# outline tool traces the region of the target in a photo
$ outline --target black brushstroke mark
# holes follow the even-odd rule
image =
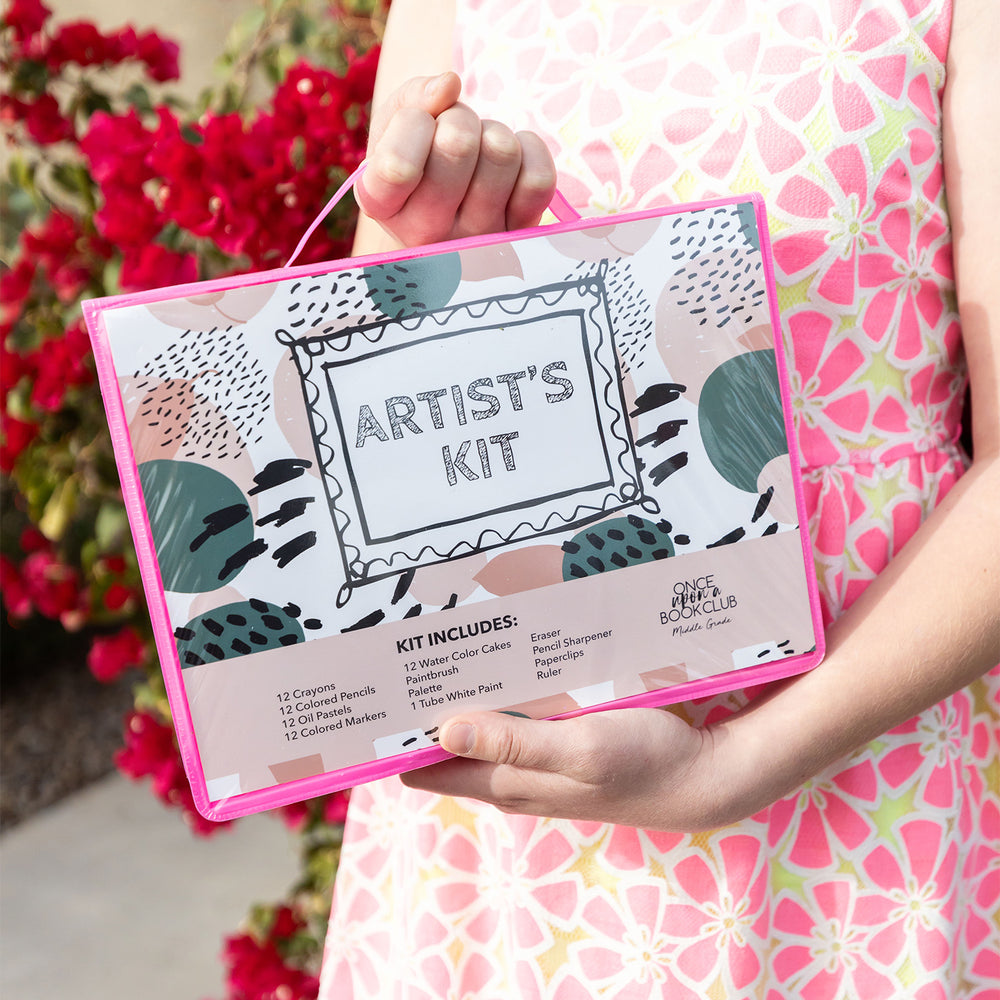
[[[205,661],[194,652],[189,650],[185,654],[185,662],[190,666],[202,665]]]
[[[656,447],[676,437],[680,430],[680,428],[688,423],[688,419],[678,419],[665,422],[659,425],[654,432],[638,439],[636,443],[639,446],[650,444]]]
[[[309,630],[317,630],[322,628],[322,623],[319,619],[313,618],[308,618],[303,623],[303,627]]]
[[[390,603],[395,606],[403,597],[407,593],[415,575],[415,568],[410,568],[401,574],[397,580],[395,590]]]
[[[670,457],[670,458],[656,466],[650,472],[650,477],[654,486],[658,486],[671,475],[688,464],[688,452],[681,452]]]
[[[272,555],[279,568],[283,568],[295,558],[315,545],[317,540],[317,533],[313,530],[300,535],[276,549]]]
[[[215,620],[207,617],[201,620],[201,624],[211,633],[217,637],[222,635],[225,630],[224,626]]]
[[[298,606],[290,602],[284,606],[283,610],[290,618],[296,619],[301,615],[302,611]]]
[[[312,462],[307,460],[293,458],[272,461],[258,474],[254,477],[254,481],[257,485],[247,493],[251,496],[291,481],[303,475],[305,470],[312,466]]]
[[[266,645],[269,640],[266,636],[254,630],[249,630],[248,636],[251,642],[256,645]]]
[[[770,486],[760,497],[756,506],[752,519],[752,523],[756,523],[765,512],[774,495],[774,487]]]
[[[267,628],[273,631],[280,631],[284,626],[282,619],[277,616],[270,614],[264,614],[261,619],[263,625]]]
[[[674,537],[674,541],[675,545],[681,546],[685,546],[690,544],[690,537],[685,534],[679,534]]]
[[[586,536],[587,540],[597,549],[603,549],[605,542],[597,533],[588,533]]]
[[[776,534],[778,531],[778,522],[772,522],[762,533],[762,537],[770,536]]]
[[[207,526],[203,532],[191,541],[189,548],[191,552],[197,551],[208,539],[225,531],[246,519],[250,514],[250,508],[245,504],[237,504],[217,510],[204,518],[202,523]]]
[[[242,627],[247,624],[247,620],[244,616],[237,613],[231,613],[226,617],[227,622],[237,627]]]
[[[713,548],[737,542],[744,537],[747,531],[742,526],[734,529],[724,536],[715,542],[708,544],[705,548]]]
[[[299,640],[298,636],[292,633],[288,633],[279,637],[279,643],[285,647],[297,644]]]
[[[240,571],[250,560],[260,555],[268,549],[267,543],[263,539],[258,539],[243,547],[228,558],[223,568],[218,575],[218,580],[224,580]]]
[[[261,518],[256,523],[258,527],[274,522],[275,527],[282,527],[290,521],[305,514],[307,504],[314,502],[315,498],[311,497],[302,497],[283,501],[278,510]]]
[[[216,659],[219,660],[225,659],[225,652],[221,647],[214,643],[208,643],[204,646],[204,650]]]
[[[579,553],[580,549],[580,545],[572,540],[567,540],[563,542],[561,547],[564,552],[571,555]]]
[[[380,623],[385,617],[385,613],[382,609],[377,609],[357,622],[341,630],[342,633],[354,631],[372,627]]]
[[[401,742],[403,747],[407,747],[414,743],[416,743],[418,738],[416,737],[411,737]]]
[[[194,631],[185,627],[178,627],[174,632],[175,639],[176,638],[183,641],[189,641],[194,639],[196,635]]]
[[[231,644],[231,648],[240,655],[245,655],[252,652],[252,647],[241,639],[236,638]]]
[[[453,593],[450,597],[447,603],[443,606],[442,610],[446,610],[456,608],[458,601],[458,597],[457,593]]]
[[[260,613],[264,613],[268,611],[270,606],[267,602],[257,598],[250,598],[248,602],[251,608]]]
[[[635,408],[628,416],[632,417],[645,413],[677,400],[687,387],[681,384],[673,383],[660,383],[650,387],[637,398]]]
[[[418,617],[422,612],[422,605],[418,603],[412,606],[403,616],[404,619]]]

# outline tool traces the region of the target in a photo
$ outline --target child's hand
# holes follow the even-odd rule
[[[514,132],[498,122],[480,119],[470,108],[458,101],[462,83],[454,72],[432,77],[413,78],[394,92],[374,114],[369,144],[368,165],[355,191],[363,211],[406,247],[467,236],[536,226],[555,189],[555,166],[543,141],[532,132]]]
[[[560,721],[535,721],[499,713],[471,713],[449,721],[442,729],[441,744],[461,757],[401,775],[406,785],[444,794],[476,798],[490,803],[507,812],[619,823],[653,829],[688,830],[711,828],[737,819],[731,809],[746,810],[749,804],[729,802],[731,788],[712,765],[716,749],[712,731],[693,728],[671,713],[654,709],[628,709],[601,712]]]

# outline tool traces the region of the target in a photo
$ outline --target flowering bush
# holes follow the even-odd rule
[[[126,719],[124,748],[116,755],[116,766],[135,779],[148,778],[154,794],[177,809],[196,833],[206,835],[221,828],[197,815],[184,774],[164,694],[80,306],[81,299],[276,266],[285,260],[320,207],[363,156],[385,0],[265,0],[235,29],[233,43],[220,59],[226,77],[189,107],[162,86],[178,78],[178,45],[157,33],[128,27],[107,34],[86,21],[56,24],[41,0],[7,0],[0,22],[0,124],[10,152],[10,170],[0,183],[4,219],[0,289],[0,352],[3,404],[0,414],[0,594],[9,624],[23,629],[40,620],[89,636],[88,668],[99,681],[111,681],[131,670],[137,679],[134,712]],[[285,822],[301,837],[303,873],[288,902],[253,910],[246,933],[228,939],[225,955],[232,998],[312,998],[347,797],[333,795],[280,810]],[[316,232],[300,259],[304,263],[347,255],[355,221],[351,208],[341,207]]]

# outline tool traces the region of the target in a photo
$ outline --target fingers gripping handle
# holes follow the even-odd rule
[[[368,161],[362,161],[340,186],[309,226],[301,238],[284,266],[288,268],[292,266],[317,228],[341,199],[355,184],[365,170]],[[575,221],[581,217],[560,192],[556,189],[549,206],[550,210],[560,222]]]

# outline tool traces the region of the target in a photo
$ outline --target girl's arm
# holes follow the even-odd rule
[[[1000,121],[987,95],[1000,92],[1000,23],[991,0],[956,0],[944,116],[946,185],[954,232],[958,300],[972,382],[974,425],[974,464],[894,561],[829,631],[827,659],[813,671],[786,682],[730,719],[706,729],[693,729],[668,712],[640,709],[614,711],[554,722],[525,720],[494,713],[471,713],[453,718],[442,728],[441,743],[460,757],[403,776],[408,785],[486,800],[511,812],[603,820],[661,829],[695,829],[718,826],[755,813],[844,756],[974,680],[1000,661],[1000,284],[995,273],[1000,256],[1000,186],[995,183],[1000,154]]]

